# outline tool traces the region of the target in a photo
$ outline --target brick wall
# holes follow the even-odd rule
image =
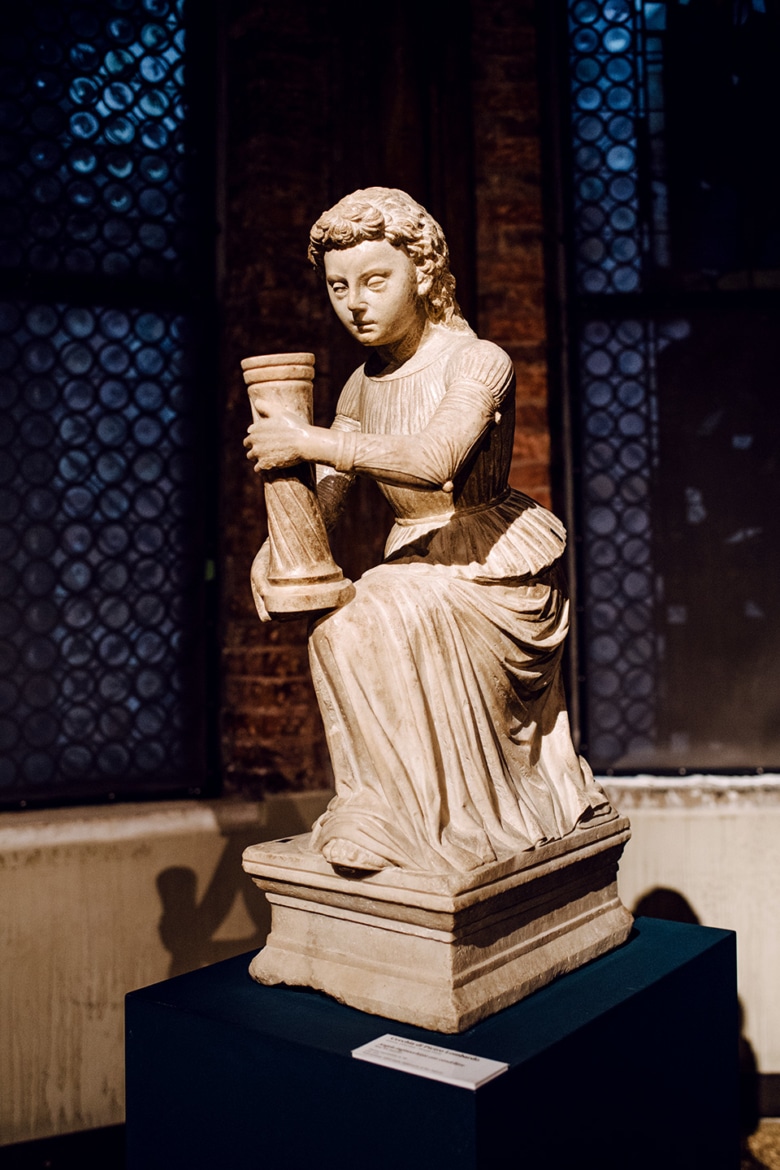
[[[546,346],[543,275],[541,176],[534,6],[530,0],[491,0],[474,5],[473,19],[475,160],[478,333],[502,346],[514,360],[517,376],[517,423],[511,483],[547,506],[550,504],[550,451],[547,407]]]
[[[470,62],[473,109],[473,143],[460,132],[444,151],[461,186],[473,163],[473,189],[456,197],[434,176],[425,189],[424,126],[414,139],[414,103],[437,104],[410,85],[406,99],[402,145],[395,130],[380,151],[382,119],[398,117],[393,69],[405,47],[401,38],[380,57],[367,32],[361,46],[355,21],[346,33],[334,28],[327,1],[232,0],[226,15],[225,189],[223,237],[222,484],[222,752],[227,786],[253,791],[320,787],[328,778],[328,759],[308,671],[304,622],[260,624],[255,615],[248,584],[250,562],[266,532],[261,486],[242,454],[241,440],[250,417],[237,363],[251,353],[311,349],[317,356],[316,406],[318,421],[329,422],[341,384],[359,358],[331,319],[324,291],[305,261],[308,228],[320,211],[353,186],[378,182],[406,186],[446,222],[470,205],[476,219],[473,266],[461,281],[477,311],[477,332],[503,346],[515,360],[518,376],[518,417],[513,484],[544,502],[549,500],[549,449],[547,429],[538,124],[532,3],[480,0],[471,6]],[[333,543],[336,559],[352,577],[379,560],[390,515],[372,484],[360,485]],[[413,22],[414,6],[399,0],[396,37],[402,38]],[[463,252],[463,222],[458,218],[451,232]],[[384,88],[372,109],[362,109],[382,81]],[[448,67],[461,48],[449,48]],[[439,125],[452,129],[438,108]],[[441,148],[434,163],[442,169]]]
[[[224,195],[222,392],[224,401],[222,448],[222,750],[226,784],[253,789],[318,786],[326,761],[317,709],[308,673],[304,630],[299,622],[261,625],[256,617],[249,587],[249,568],[266,533],[261,483],[244,457],[241,442],[249,421],[248,403],[239,368],[240,358],[257,353],[312,350],[318,357],[318,399],[325,415],[332,396],[327,359],[325,312],[322,291],[305,261],[308,227],[327,200],[326,107],[326,63],[319,50],[321,13],[315,4],[262,2],[232,3],[226,21],[225,191]]]

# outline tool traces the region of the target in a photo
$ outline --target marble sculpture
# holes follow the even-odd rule
[[[267,355],[242,362],[254,415],[244,447],[265,482],[270,534],[252,567],[252,586],[260,619],[310,611],[309,658],[333,766],[337,794],[299,848],[320,876],[330,872],[339,880],[392,882],[392,874],[455,875],[484,875],[490,866],[525,868],[533,851],[595,829],[600,840],[628,830],[572,744],[559,667],[568,624],[568,602],[560,564],[567,536],[558,518],[508,484],[514,425],[515,376],[511,360],[501,348],[476,336],[459,310],[443,231],[426,210],[400,190],[372,188],[352,193],[320,217],[311,230],[309,253],[340,323],[367,350],[367,359],[346,382],[330,429],[311,425],[313,354]],[[326,532],[336,521],[357,475],[372,478],[396,517],[381,561],[352,586],[330,558]],[[621,908],[620,939],[625,937],[631,917]]]

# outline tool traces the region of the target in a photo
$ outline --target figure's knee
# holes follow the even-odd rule
[[[359,653],[361,644],[365,646],[372,640],[374,630],[381,628],[381,621],[376,611],[376,605],[370,589],[358,580],[354,596],[344,605],[325,614],[314,622],[310,630],[309,639],[310,652],[316,653],[318,648],[324,644],[343,646],[349,646]]]
[[[322,615],[313,622],[309,631],[309,648],[315,650],[323,643],[341,639],[354,624],[355,616],[354,606],[357,599],[357,594],[348,602],[342,606]]]

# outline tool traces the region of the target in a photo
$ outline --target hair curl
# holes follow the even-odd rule
[[[324,273],[324,254],[330,250],[350,248],[364,241],[385,239],[395,247],[403,247],[421,273],[431,278],[431,288],[423,298],[429,321],[460,332],[472,332],[455,299],[455,280],[449,268],[449,252],[441,225],[421,206],[402,190],[382,187],[373,187],[351,193],[321,215],[311,229],[308,256],[315,270]]]

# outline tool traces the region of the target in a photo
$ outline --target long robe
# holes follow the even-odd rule
[[[568,834],[584,819],[610,812],[607,798],[572,745],[560,675],[560,658],[568,624],[568,603],[558,568],[566,537],[561,522],[538,504],[507,486],[514,422],[514,375],[508,355],[491,343],[438,327],[425,348],[393,374],[371,378],[361,366],[342,391],[334,427],[343,433],[346,466],[377,479],[396,516],[383,563],[358,580],[354,600],[316,622],[309,639],[310,661],[335,775],[336,797],[314,827],[311,845],[327,852],[328,841],[344,840],[395,866],[438,872],[469,870]],[[320,488],[327,497],[329,471]]]

